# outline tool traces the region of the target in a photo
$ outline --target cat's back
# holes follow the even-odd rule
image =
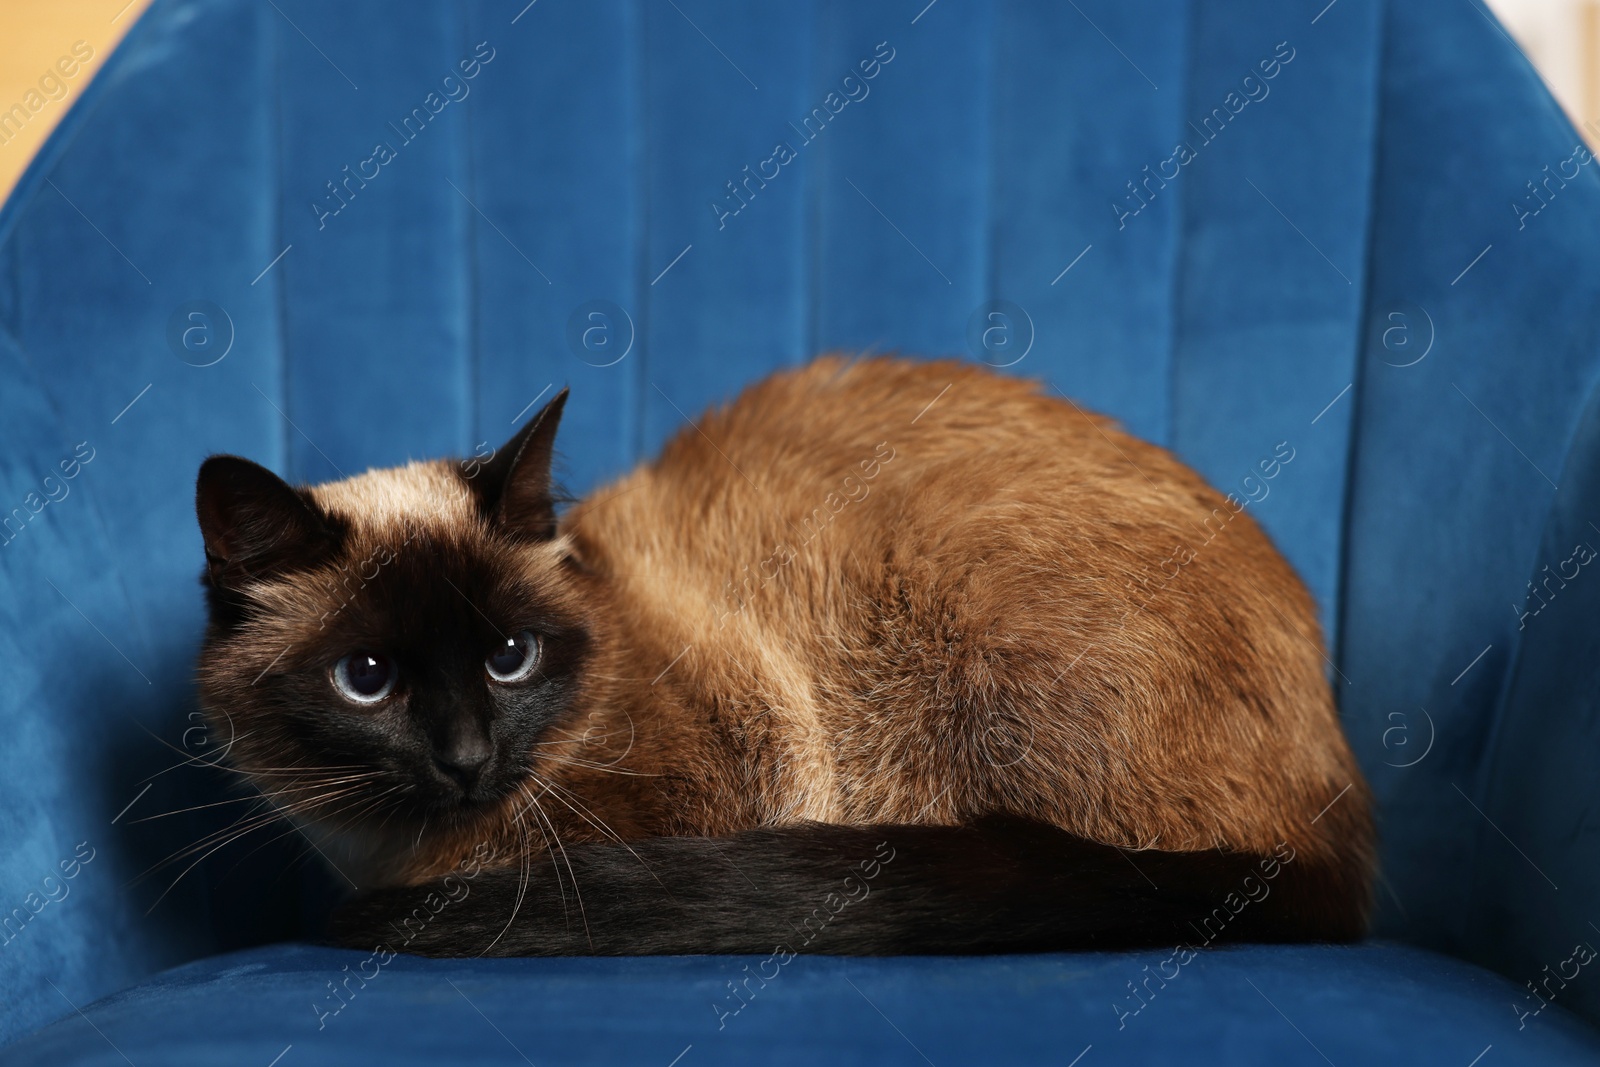
[[[1341,790],[1361,781],[1332,709],[1313,601],[1238,498],[1219,493],[1172,456],[1040,386],[967,363],[828,358],[762,381],[676,435],[657,460],[573,510],[568,526],[622,596],[640,658],[672,667],[651,685],[734,724],[735,761],[765,783],[756,818],[956,820],[977,810],[1017,810],[1097,840],[1138,845],[1267,847],[1286,839],[1328,854],[1339,840],[1366,840],[1364,808],[1351,804],[1351,822],[1310,820]]]
[[[1058,543],[1114,528],[1141,553],[1144,533],[1163,539],[1170,528],[1196,523],[1225,499],[1165,451],[1124,433],[1112,420],[1089,412],[1043,383],[1000,375],[986,367],[954,360],[920,361],[891,357],[849,359],[835,354],[768,377],[679,430],[653,462],[577,507],[573,517],[592,530],[605,529],[596,550],[623,545],[647,554],[694,545],[679,566],[705,562],[734,579],[760,547],[800,551],[797,538],[826,561],[828,542],[890,535],[903,545],[920,529],[938,529],[943,536],[993,510],[995,531],[1013,535],[1048,530]],[[859,540],[835,548],[865,549]]]
[[[846,473],[882,445],[894,449],[902,478],[939,473],[945,464],[1022,454],[1045,459],[1051,443],[1079,442],[1079,448],[1060,458],[1092,469],[1094,453],[1116,454],[1104,433],[1114,422],[1079,410],[1072,419],[1070,403],[1045,391],[1038,382],[1001,375],[985,367],[955,360],[919,361],[888,356],[856,358],[830,354],[798,368],[773,375],[749,387],[733,401],[709,411],[699,425],[685,428],[666,446],[655,468],[678,488],[694,485],[707,460],[719,458],[753,488],[782,496],[823,487],[813,483],[831,472]],[[704,483],[710,490],[717,480],[715,474]]]
[[[1025,460],[1021,476],[1042,465],[1087,479],[1134,475],[1133,458],[1148,459],[1162,476],[1187,481],[1187,472],[1167,461],[1166,454],[1120,432],[1112,420],[1088,412],[1037,382],[1000,375],[985,367],[956,360],[919,361],[895,357],[849,358],[832,354],[765,378],[683,427],[667,442],[658,458],[622,484],[631,491],[650,487],[679,501],[684,512],[749,491],[764,497],[776,508],[801,507],[833,488],[828,476],[850,474],[882,447],[894,450],[900,482],[949,473],[951,463],[966,467],[975,486],[988,473],[986,462]]]
[[[1285,620],[1318,641],[1314,606],[1300,582],[1236,497],[1220,493],[1168,452],[1132,436],[1047,386],[964,362],[828,356],[762,380],[678,431],[655,460],[576,506],[566,521],[586,557],[621,583],[633,603],[654,606],[690,644],[702,629],[723,635],[735,621],[757,641],[791,631],[860,633],[860,623],[914,585],[960,608],[1076,626],[1081,634],[1129,626],[1128,605],[1137,604],[1136,631],[1163,620],[1181,629],[1217,615],[1218,582],[1250,601],[1273,600],[1273,620]]]

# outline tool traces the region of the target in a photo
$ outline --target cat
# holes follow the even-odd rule
[[[559,513],[550,471],[565,389],[490,456],[414,463],[300,489],[246,459],[214,455],[201,466],[196,490],[210,619],[197,671],[203,709],[232,735],[231,760],[361,891],[334,916],[337,942],[432,955],[819,951],[846,954],[1046,950],[1219,939],[1350,940],[1364,933],[1375,858],[1369,791],[1339,726],[1312,597],[1235,495],[1223,496],[1173,456],[1034,384],[963,362],[829,356],[763,380],[676,434],[653,461]]]

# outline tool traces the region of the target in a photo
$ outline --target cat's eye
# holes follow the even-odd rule
[[[343,697],[357,704],[374,704],[386,699],[394,689],[397,673],[394,663],[389,657],[377,652],[359,651],[345,656],[335,665],[332,674],[334,685]]]
[[[538,664],[540,653],[539,637],[531,631],[524,630],[495,648],[486,659],[485,666],[490,676],[497,682],[508,684],[523,681],[533,673]]]

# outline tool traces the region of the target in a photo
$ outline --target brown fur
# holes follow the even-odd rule
[[[341,530],[337,559],[250,582],[243,595],[261,607],[236,624],[214,623],[199,676],[207,708],[238,730],[235,762],[271,791],[308,755],[286,756],[259,679],[326,671],[331,631],[343,634],[367,593],[341,567],[388,574],[367,562],[425,551],[491,562],[537,593],[544,611],[585,635],[574,695],[532,754],[530,785],[488,807],[428,821],[387,810],[389,820],[308,817],[335,857],[367,884],[423,882],[459,866],[487,839],[501,867],[524,863],[541,835],[564,842],[733,832],[805,822],[957,824],[996,811],[1042,821],[1093,841],[1136,849],[1269,853],[1286,841],[1315,876],[1306,892],[1353,933],[1363,922],[1373,850],[1368,791],[1339,727],[1310,595],[1248,513],[1166,452],[1026,383],[961,363],[827,358],[765,380],[678,434],[657,459],[569,509],[554,540],[509,539],[482,515],[464,469],[445,460],[374,472],[309,490],[317,509]]]

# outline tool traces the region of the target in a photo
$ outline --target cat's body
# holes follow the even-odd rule
[[[359,882],[402,886],[355,906],[343,925],[347,940],[375,939],[451,872],[490,870],[414,950],[434,951],[647,951],[770,947],[788,914],[882,839],[894,855],[866,917],[824,947],[852,951],[1038,947],[1157,937],[1204,914],[1270,856],[1292,873],[1234,934],[1341,938],[1361,932],[1372,859],[1367,790],[1337,724],[1311,598],[1235,497],[1224,498],[1173,457],[1036,388],[965,364],[824,360],[761,383],[673,438],[659,459],[571,508],[555,528],[547,461],[559,402],[482,468],[441,461],[370,473],[300,492],[311,521],[250,511],[254,475],[201,476],[215,617],[200,675],[208,708],[238,725],[237,765],[297,801],[296,765],[362,766],[362,746],[392,745],[449,772],[463,798],[407,787],[403,769],[367,774],[367,809],[302,813],[325,847]],[[375,710],[343,707],[326,682],[332,660],[377,646],[403,679]],[[537,635],[535,688],[473,690],[459,666],[524,629]],[[699,929],[685,916],[720,903],[684,888],[719,870],[737,907]],[[1021,822],[940,832],[998,814]],[[332,710],[301,723],[299,706],[321,702]],[[1052,929],[1051,907],[1080,916]]]

